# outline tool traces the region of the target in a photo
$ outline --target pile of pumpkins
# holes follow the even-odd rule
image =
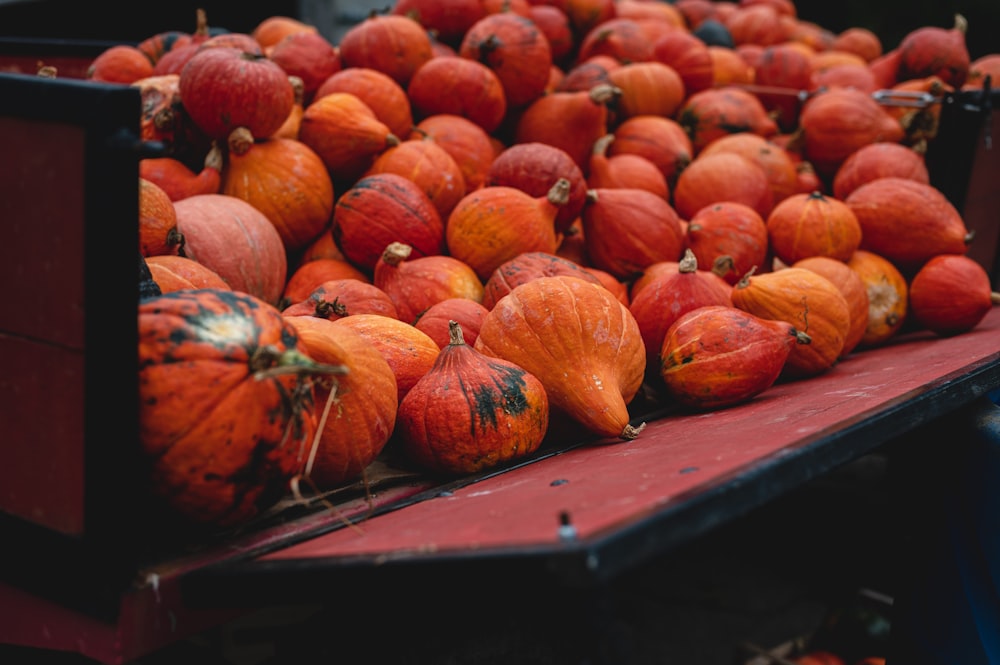
[[[930,182],[923,152],[936,133],[941,95],[1000,75],[1000,54],[969,61],[962,17],[952,27],[921,27],[888,51],[871,31],[858,27],[837,34],[798,18],[792,0],[451,0],[402,0],[352,26],[335,45],[314,26],[286,16],[267,17],[249,34],[212,30],[202,11],[192,32],[169,31],[109,49],[93,60],[89,79],[140,88],[143,139],[162,142],[170,152],[140,161],[140,250],[162,294],[144,299],[139,306],[141,435],[154,493],[185,519],[215,526],[239,525],[272,506],[305,479],[323,491],[357,480],[391,442],[422,472],[452,476],[482,471],[530,455],[567,422],[590,437],[628,440],[642,435],[627,409],[642,389],[684,409],[707,411],[746,402],[779,381],[807,380],[910,329],[950,336],[972,330],[998,301],[985,269],[965,255],[972,239],[960,214]],[[928,103],[895,107],[876,101],[876,89]]]

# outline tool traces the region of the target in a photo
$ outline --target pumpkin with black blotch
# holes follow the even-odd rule
[[[442,349],[433,366],[412,388],[399,404],[398,427],[405,452],[419,466],[436,473],[456,475],[477,472],[526,456],[538,449],[548,428],[549,402],[543,385],[534,375],[512,362],[486,355],[465,344],[459,323],[450,322],[450,343]]]
[[[307,452],[315,430],[313,376],[341,373],[343,367],[316,363],[305,354],[295,331],[273,306],[249,294],[217,289],[203,289],[168,293],[142,300],[139,306],[139,442],[148,464],[149,486],[155,499],[188,523],[227,527],[245,522],[273,505],[286,493]]]

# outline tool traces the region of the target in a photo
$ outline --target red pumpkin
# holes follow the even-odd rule
[[[222,179],[223,159],[223,150],[216,144],[206,153],[203,168],[195,174],[184,162],[172,157],[145,158],[139,160],[139,169],[140,177],[154,183],[164,190],[173,202],[197,195],[220,193]]]
[[[935,26],[924,26],[916,29],[904,36],[898,47],[900,54],[900,63],[897,75],[897,81],[937,76],[953,87],[961,87],[967,79],[970,66],[970,58],[966,43],[967,20],[960,14],[956,14],[952,28],[942,28]]]
[[[308,450],[315,430],[313,377],[324,369],[305,355],[296,334],[274,307],[246,293],[209,289],[168,293],[141,301],[139,308],[139,397],[140,445],[149,462],[149,485],[154,496],[176,514],[193,523],[228,526],[242,523],[259,514],[285,495]]]
[[[184,108],[192,120],[205,134],[214,139],[225,140],[236,127],[247,127],[256,138],[267,138],[280,128],[292,109],[294,102],[294,91],[287,73],[266,57],[250,54],[232,47],[217,47],[198,50],[180,72],[179,89]]]
[[[755,95],[740,88],[732,86],[723,86],[700,91],[689,96],[677,113],[678,122],[687,132],[696,153],[713,140],[726,134],[749,131],[767,138],[778,132],[778,125],[768,114],[761,101]]]
[[[705,206],[724,201],[740,203],[752,208],[765,220],[773,207],[773,195],[767,174],[759,164],[735,152],[721,151],[707,155],[699,155],[680,173],[673,191],[674,204],[677,214],[686,219],[690,219]]]
[[[671,190],[675,185],[678,174],[686,168],[693,158],[694,150],[690,138],[683,127],[673,119],[659,116],[639,116],[624,120],[614,130],[613,134],[615,138],[609,149],[609,156],[630,154],[644,157],[653,163],[662,172]]]
[[[296,76],[301,79],[303,86],[303,98],[310,101],[322,83],[341,69],[342,65],[338,48],[316,30],[301,30],[288,35],[274,45],[268,52],[270,59],[276,63],[290,76]]]
[[[398,318],[397,310],[393,302],[385,292],[371,283],[350,278],[327,280],[319,284],[304,300],[291,302],[281,310],[284,316],[308,316],[332,320],[359,314],[376,314],[392,318]]]
[[[467,118],[449,114],[435,114],[422,119],[413,129],[410,138],[429,138],[442,147],[455,161],[462,173],[465,184],[465,192],[469,193],[484,185],[489,170],[496,156],[490,136],[483,128]]]
[[[489,310],[479,302],[465,298],[449,298],[433,304],[421,314],[413,326],[426,334],[437,343],[442,349],[450,343],[450,322],[456,322],[461,326],[464,338],[470,346],[474,345],[484,318]]]
[[[373,13],[361,22],[355,24],[346,31],[339,41],[339,51],[345,68],[366,67],[380,71],[390,77],[405,88],[416,71],[433,57],[430,37],[419,23],[403,15]]]
[[[964,255],[940,254],[927,261],[914,276],[909,285],[909,310],[920,325],[942,336],[959,334],[974,329],[994,306],[1000,304],[1000,294],[992,291],[989,273],[977,262]]]
[[[452,59],[435,58],[419,69],[412,78],[407,88],[407,95],[418,114],[424,117],[437,114],[449,114],[463,117],[475,123],[488,133],[492,133],[499,128],[507,113],[507,101],[503,86],[495,71],[480,61],[467,58]]]
[[[85,78],[92,81],[112,83],[131,84],[137,80],[153,76],[154,72],[152,63],[145,53],[135,46],[121,44],[108,47],[95,58],[88,67],[85,73]]]
[[[482,302],[487,309],[492,309],[495,304],[519,285],[536,278],[545,276],[566,275],[574,276],[596,284],[600,281],[579,264],[551,253],[541,252],[525,252],[505,262],[495,269],[484,284],[484,296]]]
[[[786,321],[768,320],[728,305],[707,305],[689,311],[680,316],[666,331],[660,352],[660,374],[669,395],[683,405],[699,410],[710,410],[745,402],[769,388],[777,381],[793,349],[798,345],[808,345],[811,339]]]
[[[471,26],[464,35],[458,49],[458,56],[481,62],[494,71],[503,87],[507,104],[513,108],[524,107],[543,95],[548,84],[552,58],[550,46],[544,34],[530,18],[513,12],[499,12],[486,15]]]

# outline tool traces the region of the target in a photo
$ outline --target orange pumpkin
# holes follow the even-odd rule
[[[398,145],[391,147],[378,156],[365,174],[369,175],[380,173],[395,173],[408,178],[417,184],[428,196],[437,209],[442,219],[446,219],[459,200],[466,194],[464,174],[457,163],[445,149],[432,140],[421,137],[402,141]]]
[[[826,278],[812,271],[800,268],[785,268],[771,272],[748,276],[735,285],[731,293],[733,305],[762,318],[787,322],[810,337],[809,345],[798,345],[793,348],[782,371],[790,378],[804,378],[820,374],[830,369],[842,354],[850,323],[850,308],[840,290]]]
[[[172,201],[165,191],[153,182],[139,177],[139,250],[143,257],[150,257],[155,255],[176,254],[184,240],[177,228],[176,211]]]
[[[664,175],[656,165],[648,159],[639,155],[625,153],[613,156],[606,153],[615,138],[614,134],[607,134],[594,144],[588,168],[587,184],[590,189],[611,188],[630,188],[641,189],[654,193],[666,201],[670,200],[669,186]]]
[[[294,270],[286,282],[282,297],[283,306],[306,299],[316,287],[326,281],[351,278],[364,282],[371,282],[370,277],[344,259],[328,258],[319,258],[314,260],[303,262]]]
[[[692,251],[699,265],[719,276],[732,286],[753,269],[763,271],[768,255],[768,240],[766,223],[759,213],[748,205],[729,201],[722,201],[701,208],[689,221],[686,231],[686,247]]]
[[[670,188],[674,188],[678,174],[686,168],[693,158],[694,152],[691,140],[683,127],[676,121],[670,118],[646,115],[629,118],[617,125],[613,132],[615,138],[609,149],[609,156],[630,154],[644,157],[656,165],[664,176]]]
[[[311,480],[319,490],[331,489],[361,475],[384,448],[394,429],[398,407],[395,374],[381,353],[359,333],[322,318],[286,315],[285,320],[294,329],[305,352],[317,362],[346,368],[347,372],[333,381],[320,379],[315,382],[315,405],[318,431],[301,466],[302,475]]]
[[[868,291],[860,275],[849,267],[846,262],[823,256],[816,256],[800,259],[790,267],[809,269],[825,277],[840,290],[848,304],[850,315],[850,326],[846,336],[841,356],[846,356],[857,347],[864,335],[868,325],[869,307]]]
[[[867,327],[859,346],[863,348],[877,347],[889,341],[902,327],[906,320],[908,311],[908,285],[904,276],[890,260],[876,253],[858,249],[848,262],[848,266],[860,276],[865,285],[869,301],[869,313]]]
[[[974,329],[995,305],[1000,304],[1000,294],[992,291],[989,273],[977,262],[964,255],[942,254],[932,258],[920,268],[909,284],[909,309],[918,324],[942,336],[959,334]]]
[[[467,344],[474,345],[479,333],[482,322],[489,310],[479,302],[465,298],[449,298],[436,303],[421,313],[414,326],[432,338],[442,349],[450,343],[450,322],[455,322],[461,325],[463,336]]]
[[[356,314],[376,314],[392,318],[398,318],[398,313],[395,305],[388,295],[378,287],[370,283],[351,278],[323,281],[304,300],[292,302],[281,311],[284,316],[308,316],[333,320]]]
[[[406,16],[372,13],[366,18],[350,27],[341,37],[338,44],[341,58],[345,68],[364,67],[377,70],[387,75],[405,88],[416,71],[433,57],[432,45],[429,35],[420,24]]]
[[[759,164],[737,153],[722,151],[716,153],[697,157],[679,175],[673,191],[674,207],[681,218],[690,219],[705,206],[725,201],[740,203],[752,208],[765,220],[773,207],[773,196],[768,176]]]
[[[824,196],[820,191],[808,194],[801,193],[790,196],[776,206],[767,217],[766,223],[770,248],[778,259],[789,265],[807,257],[816,256],[825,256],[846,262],[859,247],[862,239],[861,225],[850,207],[838,199]]]
[[[644,115],[657,115],[672,118],[685,99],[685,90],[683,82],[678,73],[670,66],[658,61],[628,63],[611,71],[609,75],[609,82],[619,90],[615,107],[615,116],[619,121],[626,118]]]
[[[548,84],[552,58],[551,49],[545,36],[534,22],[526,16],[507,11],[489,14],[481,18],[466,31],[458,48],[458,55],[484,64],[494,71],[502,86],[507,105],[512,108],[525,107],[543,95]]]
[[[216,273],[209,268],[191,259],[180,256],[167,254],[150,256],[145,259],[153,279],[164,293],[181,290],[209,288],[227,290],[231,290],[227,283]]]
[[[466,118],[458,115],[444,114],[436,114],[423,118],[413,129],[410,138],[421,137],[431,139],[439,145],[454,159],[462,174],[465,185],[465,193],[471,192],[484,185],[490,168],[496,155],[488,133],[481,126]]]
[[[593,434],[603,437],[635,438],[641,429],[629,423],[628,403],[632,401],[642,384],[646,361],[642,338],[634,317],[604,286],[568,276],[553,276],[534,279],[517,287],[498,302],[484,319],[475,348],[488,355],[505,359],[522,367],[541,381],[551,403]]]
[[[539,448],[548,428],[549,406],[545,388],[537,378],[514,363],[486,355],[465,343],[459,324],[453,321],[450,326],[450,343],[442,349],[433,366],[413,387],[399,405],[398,426],[404,450],[419,466],[435,473],[453,475],[482,471],[527,456]]]
[[[600,281],[579,264],[554,254],[543,252],[525,252],[505,262],[496,268],[484,284],[484,296],[482,302],[487,309],[492,309],[495,304],[517,286],[538,277],[560,275],[574,276],[596,284]]]
[[[180,160],[172,157],[143,158],[139,160],[139,177],[154,183],[166,192],[173,202],[195,195],[220,193],[223,167],[223,150],[214,143],[205,156],[203,167],[197,174]]]
[[[930,184],[929,174],[924,155],[913,148],[896,143],[879,142],[864,145],[848,156],[837,170],[832,181],[832,192],[837,199],[844,200],[858,187],[876,179],[884,177],[898,177],[907,178],[926,184]]]
[[[768,138],[778,132],[778,125],[768,114],[760,100],[753,94],[735,86],[725,86],[706,89],[688,96],[678,112],[677,120],[690,137],[695,154],[715,139],[727,134],[748,131]]]
[[[500,126],[507,112],[507,101],[503,86],[495,71],[477,60],[462,58],[456,60],[435,58],[417,71],[408,85],[407,94],[419,116],[424,117],[439,114],[449,114],[463,117],[473,122],[489,134],[496,131]]]
[[[378,121],[384,124],[392,135],[400,139],[408,135],[413,124],[413,113],[410,99],[405,89],[386,73],[369,67],[349,67],[335,72],[329,76],[319,85],[314,94],[313,100],[335,93],[348,93],[354,95],[370,109]]]

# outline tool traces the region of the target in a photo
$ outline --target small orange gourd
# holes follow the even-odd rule
[[[433,366],[413,387],[399,405],[398,428],[405,451],[417,465],[432,472],[451,475],[465,474],[489,469],[526,456],[538,449],[548,428],[549,404],[545,389],[536,377],[514,363],[487,355],[466,344],[459,324],[452,321],[450,327],[450,343],[442,349]]]
[[[802,259],[814,256],[825,256],[846,262],[859,247],[862,239],[861,225],[850,207],[838,199],[825,196],[818,191],[809,194],[801,193],[791,195],[773,208],[766,220],[770,248],[775,256],[786,264],[790,265]]]
[[[902,327],[908,315],[908,285],[904,276],[892,261],[877,253],[859,249],[847,263],[850,268],[858,273],[865,285],[869,300],[869,313],[867,326],[859,347],[866,348],[876,347],[888,342]]]
[[[517,287],[498,302],[484,319],[475,348],[489,355],[505,359],[522,367],[542,381],[552,407],[559,409],[590,432],[601,437],[636,438],[643,427],[630,425],[628,407],[643,382],[646,363],[645,351],[638,325],[629,310],[604,286],[569,276],[553,276],[534,279]]]

